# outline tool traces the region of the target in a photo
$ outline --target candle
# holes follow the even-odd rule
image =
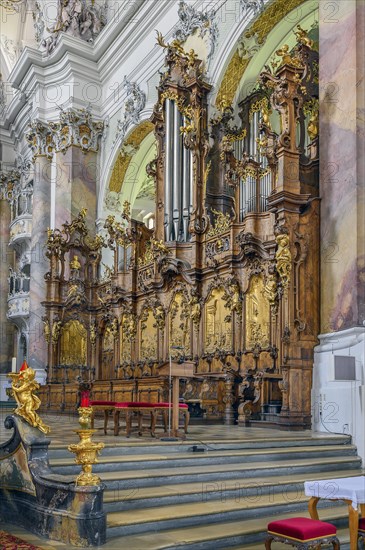
[[[17,361],[16,357],[13,357],[12,360],[12,368],[11,372],[15,373],[16,371],[17,373]]]
[[[89,393],[88,391],[84,391],[82,392],[81,393],[81,407],[88,407],[90,406]]]

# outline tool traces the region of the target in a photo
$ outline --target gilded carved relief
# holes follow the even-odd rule
[[[170,312],[170,339],[169,352],[172,357],[186,356],[190,354],[190,321],[191,317],[189,304],[185,295],[181,292],[176,292],[171,303]],[[180,348],[182,349],[173,349],[176,347]]]
[[[87,333],[85,328],[78,320],[71,320],[66,323],[62,329],[61,333],[60,354],[60,363],[64,365],[72,365],[76,364],[81,365],[86,365],[86,349]]]
[[[121,322],[120,337],[120,363],[131,361],[131,342],[135,339],[136,333],[136,322],[134,317],[132,313],[128,314],[123,314]]]
[[[215,352],[217,349],[227,351],[232,350],[232,319],[230,313],[227,309],[227,302],[225,299],[225,290],[221,287],[212,290],[210,296],[206,302],[205,307],[205,351],[208,353]]]
[[[246,348],[251,349],[258,346],[264,348],[268,346],[270,342],[270,307],[269,302],[266,296],[264,282],[261,275],[254,275],[251,279],[248,291],[246,295]]]
[[[157,359],[157,327],[156,320],[154,316],[152,308],[148,308],[143,311],[140,321],[140,336],[139,340],[140,344],[140,353],[139,355],[141,360],[153,360]]]

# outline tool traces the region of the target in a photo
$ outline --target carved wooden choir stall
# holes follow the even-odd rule
[[[286,45],[276,52],[281,61],[265,67],[252,94],[238,105],[242,125],[234,125],[234,107],[223,97],[209,120],[207,107],[212,87],[204,80],[203,65],[192,50],[188,54],[177,39],[167,45],[159,35],[158,42],[166,50],[166,71],[162,74],[152,119],[158,154],[146,171],[154,178],[156,194],[155,230],[131,218],[128,202],[118,218],[109,215],[100,234],[92,236],[87,228],[85,211],[59,229],[49,230],[47,247],[50,269],[46,275],[47,293],[44,302],[44,332],[48,345],[48,384],[41,388],[43,406],[63,411],[76,408],[79,381],[92,383],[92,400],[157,403],[169,401],[168,376],[162,366],[171,359],[177,363],[194,362],[194,376],[180,379],[179,397],[187,403],[192,414],[245,425],[260,422],[292,429],[310,427],[313,350],[318,332],[318,250],[319,228],[318,170],[318,98],[315,51],[305,31],[297,29],[297,45],[290,51]],[[102,255],[108,250],[113,252],[113,264],[101,275]]]

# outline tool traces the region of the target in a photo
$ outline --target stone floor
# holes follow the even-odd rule
[[[189,432],[186,436],[185,440],[195,443],[203,442],[207,445],[209,442],[234,440],[241,441],[274,439],[294,439],[304,436],[310,438],[316,437],[317,434],[310,430],[289,432],[280,430],[257,427],[226,426],[222,424],[215,424],[207,423],[202,420],[193,419],[189,427]],[[77,436],[74,431],[79,428],[78,419],[76,415],[50,413],[41,415],[42,420],[51,427],[51,447],[64,447],[78,440]],[[112,418],[109,420],[108,435],[103,434],[103,419],[100,417],[95,419],[95,427],[97,431],[94,436],[94,440],[103,442],[108,446],[142,443],[152,445],[159,443],[159,436],[163,436],[162,430],[156,430],[156,439],[151,438],[147,433],[140,437],[134,436],[127,438],[121,433],[117,438],[113,434]],[[0,409],[0,444],[5,442],[11,436],[11,431],[5,429],[4,420],[12,410]],[[321,433],[317,436],[323,437],[330,434]]]

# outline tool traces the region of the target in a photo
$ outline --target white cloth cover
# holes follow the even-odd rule
[[[328,499],[337,500],[344,499],[352,501],[352,505],[354,509],[357,509],[359,504],[365,503],[365,476],[352,477],[322,480],[308,481],[304,483],[305,491],[305,495],[311,497],[316,497],[324,499]]]

